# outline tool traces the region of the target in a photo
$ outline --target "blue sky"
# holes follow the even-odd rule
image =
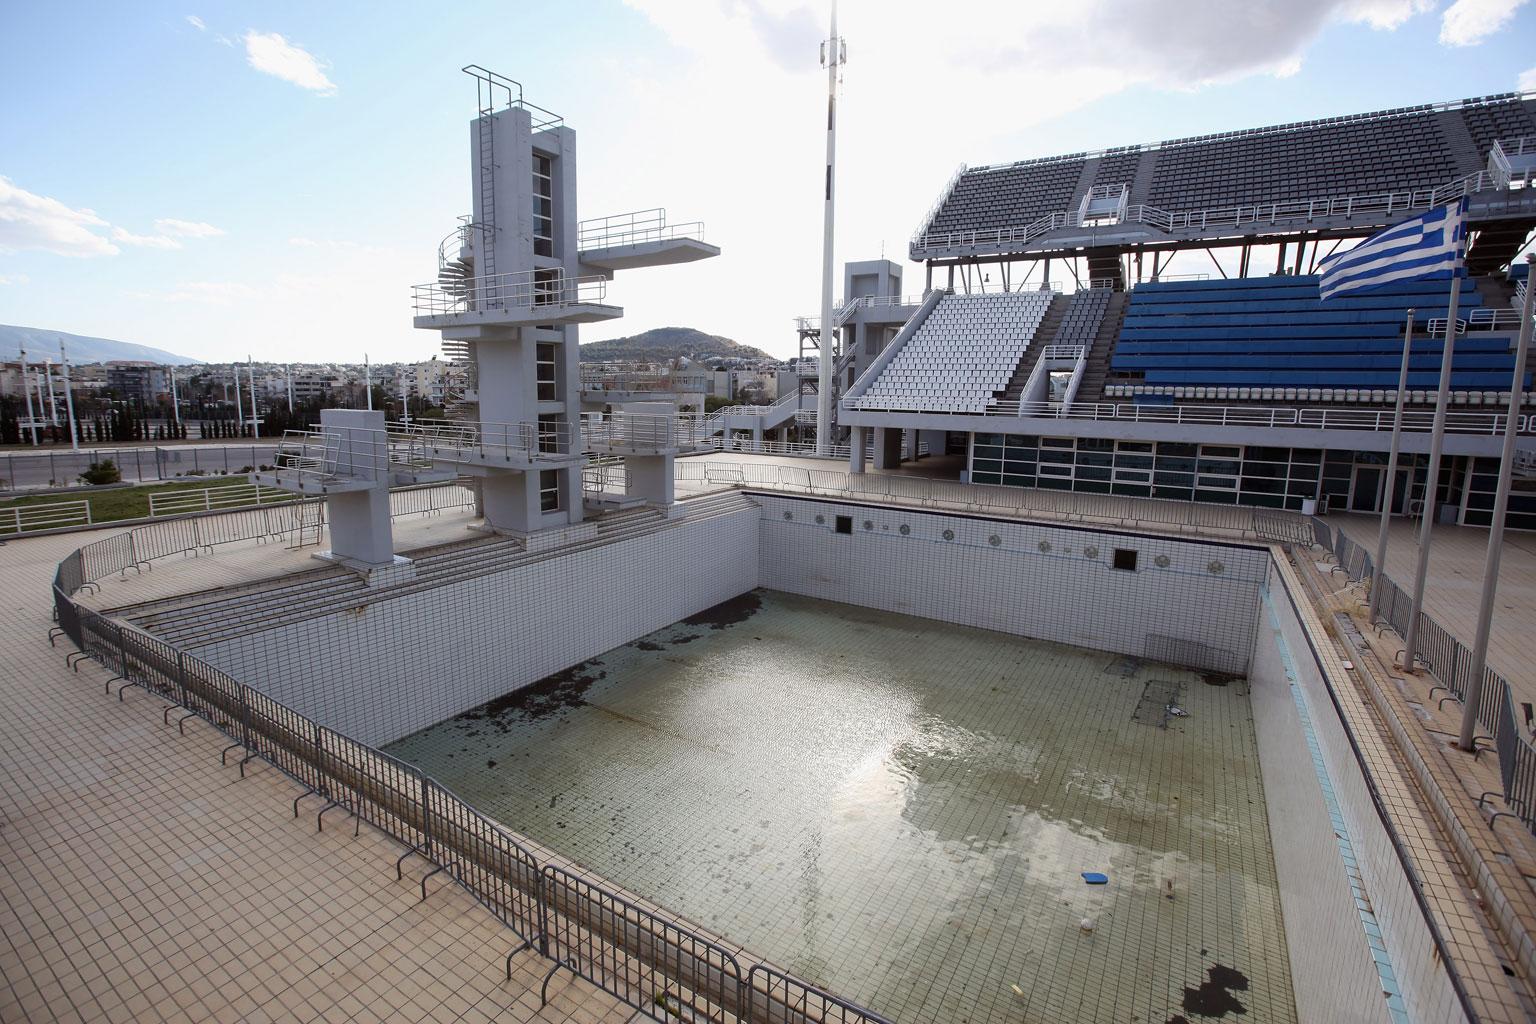
[[[794,345],[791,317],[814,311],[819,294],[823,77],[816,57],[827,5],[778,0],[566,2],[562,4],[9,3],[0,12],[0,317],[0,321],[138,341],[205,359],[404,359],[430,356],[437,337],[410,328],[409,285],[434,276],[436,244],[468,207],[468,137],[474,85],[457,69],[477,62],[524,82],[527,98],[562,114],[579,134],[582,217],[662,205],[674,220],[702,219],[725,255],[707,263],[623,274],[609,292],[627,318],[583,333],[584,341],[666,325],[690,325],[788,355]],[[841,101],[838,258],[904,257],[906,240],[954,167],[1512,90],[1536,88],[1536,5],[1480,0],[1266,0],[1259,2],[1096,0],[1071,6],[958,0],[937,14],[931,4],[844,0],[840,28],[850,51]],[[906,263],[911,286],[921,287],[920,267]]]

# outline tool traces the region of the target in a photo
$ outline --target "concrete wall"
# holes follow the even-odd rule
[[[1261,599],[1250,677],[1250,690],[1299,1019],[1350,1022],[1422,1021],[1449,1022],[1464,1020],[1406,876],[1376,809],[1294,602],[1282,584],[1281,572],[1272,562]]]
[[[1266,550],[1126,534],[760,495],[764,510],[761,527],[759,584],[767,588],[1136,656],[1146,655],[1148,635],[1204,644],[1229,653],[1240,670],[1249,659],[1259,590],[1269,556]],[[1116,547],[1139,553],[1135,573],[1110,568]],[[836,515],[852,516],[852,535],[836,534]]]
[[[485,576],[199,649],[198,656],[313,718],[366,743],[383,745],[672,623],[756,586],[758,514],[749,509],[682,525],[611,545],[554,557]]]

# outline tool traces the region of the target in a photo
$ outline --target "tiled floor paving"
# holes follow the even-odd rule
[[[205,1021],[540,1021],[579,1024],[627,1020],[632,1011],[564,972],[552,982],[550,1006],[540,1012],[537,989],[548,964],[532,952],[518,955],[510,984],[502,972],[515,938],[458,887],[434,884],[427,902],[419,902],[420,861],[408,862],[404,882],[394,880],[398,845],[365,827],[357,839],[339,811],[317,835],[314,812],[291,818],[297,786],[269,766],[256,764],[245,779],[219,763],[224,738],[199,720],[187,723],[186,737],[162,724],[159,702],[132,688],[122,703],[102,695],[103,670],[88,662],[77,675],[64,666],[65,647],[48,647],[48,582],[58,558],[104,532],[13,541],[0,546],[0,644],[0,918],[0,1021]]]

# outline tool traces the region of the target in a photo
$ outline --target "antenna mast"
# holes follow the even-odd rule
[[[816,450],[818,455],[830,455],[832,447],[832,393],[836,332],[833,309],[833,272],[835,154],[836,148],[836,99],[841,67],[846,61],[846,46],[837,32],[837,3],[832,0],[830,38],[822,44],[821,59],[828,72],[827,147],[825,171],[824,234],[821,316],[819,339],[818,384],[816,430]]]

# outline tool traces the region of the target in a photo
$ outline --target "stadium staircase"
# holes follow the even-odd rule
[[[1069,295],[1057,295],[1052,300],[1030,344],[1024,351],[1006,387],[994,394],[994,405],[1004,406],[1017,405],[1044,348],[1053,344],[1072,300]]]
[[[1120,250],[1112,247],[1087,248],[1084,253],[1089,267],[1089,280],[1093,286],[1098,287],[1106,285],[1116,291],[1124,290],[1125,282]]]
[[[1084,369],[1084,375],[1076,395],[1076,403],[1098,403],[1104,400],[1104,385],[1109,371],[1111,355],[1122,328],[1130,298],[1126,292],[1118,291],[1111,294],[1103,316],[1091,341]]]
[[[684,516],[670,518],[659,510],[647,508],[622,510],[594,517],[595,536],[567,545],[528,551],[519,539],[486,537],[406,551],[415,568],[415,578],[370,589],[359,576],[341,567],[328,567],[109,610],[106,614],[121,618],[184,650],[198,648],[345,611],[359,612],[369,605],[524,566],[555,557],[614,544],[668,529],[758,507],[737,490],[686,500]]]

